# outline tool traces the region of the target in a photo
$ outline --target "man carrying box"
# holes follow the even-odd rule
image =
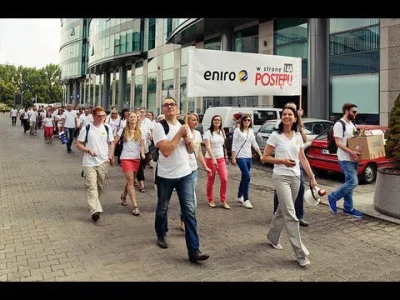
[[[353,190],[358,184],[358,179],[357,172],[359,165],[359,158],[360,152],[352,150],[347,147],[347,140],[352,137],[353,133],[356,129],[356,128],[352,121],[355,119],[357,112],[357,105],[350,103],[345,103],[342,107],[343,115],[342,119],[345,123],[345,130],[340,122],[336,122],[333,128],[333,135],[338,148],[337,151],[338,163],[344,174],[345,178],[345,182],[336,190],[328,195],[329,207],[333,213],[337,213],[337,201],[343,198],[344,200],[344,204],[343,213],[359,218],[362,218],[363,215],[353,207]]]

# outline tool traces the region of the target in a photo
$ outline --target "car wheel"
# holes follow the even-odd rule
[[[361,175],[361,181],[367,184],[371,184],[371,183],[375,182],[377,175],[377,169],[376,165],[369,163],[371,164],[367,164],[364,169],[362,174]]]

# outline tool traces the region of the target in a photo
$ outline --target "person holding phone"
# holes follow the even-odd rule
[[[285,227],[288,234],[289,240],[294,250],[298,262],[301,267],[307,267],[310,263],[307,257],[309,252],[302,242],[300,234],[299,221],[295,213],[294,203],[297,197],[301,183],[299,162],[301,163],[311,181],[311,188],[317,185],[315,178],[304,152],[304,144],[301,135],[297,129],[298,123],[298,119],[296,110],[290,107],[286,107],[282,112],[281,121],[277,131],[273,132],[270,136],[265,147],[263,158],[264,163],[274,164],[273,175],[274,184],[278,197],[279,204],[275,213],[272,218],[270,228],[267,234],[267,238],[273,248],[280,250],[283,248],[279,242],[282,229]]]

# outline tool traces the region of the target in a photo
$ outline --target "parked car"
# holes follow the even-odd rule
[[[343,173],[339,166],[336,153],[331,154],[328,149],[328,134],[329,128],[315,138],[310,145],[307,157],[311,167],[313,168],[315,173],[321,173],[330,171]],[[383,167],[389,167],[392,165],[389,159],[384,157],[367,160],[360,160],[358,172],[359,181],[368,184],[373,183],[376,179],[377,173],[377,169]],[[379,125],[365,125],[361,124],[357,125],[357,129],[364,129],[367,136],[368,135],[377,135],[384,134],[388,127]]]
[[[302,118],[304,126],[304,132],[307,137],[307,141],[305,145],[305,152],[307,152],[310,145],[313,139],[319,134],[334,124],[332,121],[322,119],[310,118]],[[256,140],[259,147],[260,147],[261,153],[263,153],[267,141],[270,135],[274,131],[276,131],[280,121],[281,120],[269,120],[264,123],[256,133]],[[254,152],[256,156],[257,154]]]

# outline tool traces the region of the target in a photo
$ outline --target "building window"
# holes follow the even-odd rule
[[[258,33],[259,29],[258,25],[256,26],[251,27],[238,31],[236,31],[234,35],[235,37],[235,51],[238,52],[258,53],[258,46],[259,38]]]
[[[213,50],[221,50],[221,38],[220,36],[218,37],[204,41],[204,49]]]
[[[331,18],[329,21],[330,34],[351,30],[359,28],[368,27],[374,25],[379,25],[381,19],[377,18],[366,18],[352,19]]]
[[[339,55],[357,52],[368,51],[378,49],[380,44],[379,41],[380,36],[379,34],[380,30],[379,26],[374,26],[372,27],[359,29],[348,32],[340,33],[330,36],[330,44],[329,42],[330,50],[330,55]]]
[[[148,40],[148,49],[150,50],[154,48],[155,48],[156,32],[156,19],[154,18],[149,18],[149,23]]]
[[[331,110],[333,115],[342,116],[342,105],[348,101],[357,105],[359,113],[356,120],[360,123],[379,124],[379,73],[370,73],[368,74],[358,74],[335,76],[331,76],[330,82],[331,86],[331,93],[332,105]]]

